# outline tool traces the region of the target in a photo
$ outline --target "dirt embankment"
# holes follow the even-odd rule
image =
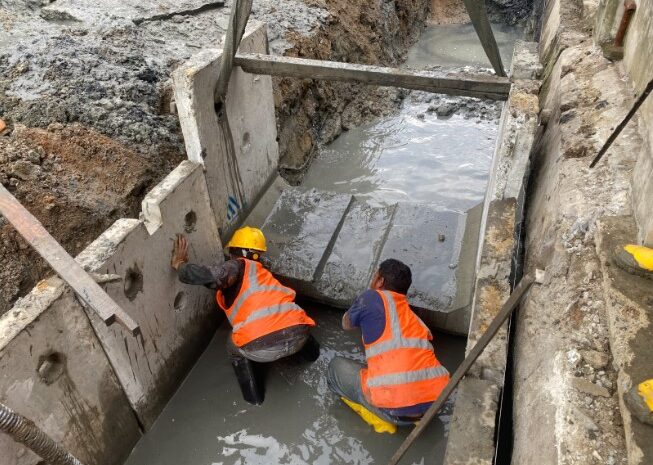
[[[9,126],[0,138],[0,180],[73,255],[77,253],[119,217],[138,215],[143,194],[168,173],[185,155],[176,115],[170,114],[170,71],[203,47],[218,46],[226,27],[229,9],[200,0],[185,0],[181,3],[209,4],[209,9],[193,14],[173,13],[177,3],[162,1],[88,3],[82,11],[74,10],[75,2],[6,1],[0,8],[0,116]],[[255,2],[252,18],[267,22],[272,53],[349,62],[392,64],[397,63],[426,20],[428,0],[373,1],[369,0],[288,0],[281,2],[262,0]],[[387,107],[376,103],[376,92],[353,85],[277,79],[275,85],[282,164],[295,168],[304,165],[318,143],[331,140],[345,128],[368,116],[380,115]],[[9,309],[16,298],[28,292],[48,271],[47,265],[36,256],[8,224],[0,217],[0,314]],[[133,21],[132,13],[155,15],[164,3],[172,5],[166,18]]]

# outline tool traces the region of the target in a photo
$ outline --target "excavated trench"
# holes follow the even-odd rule
[[[403,427],[394,435],[378,435],[327,389],[325,375],[329,361],[337,355],[364,360],[358,332],[345,333],[340,327],[341,311],[306,300],[302,304],[317,322],[315,334],[322,346],[320,358],[314,364],[305,364],[292,359],[265,366],[266,400],[262,406],[254,407],[243,401],[224,348],[230,330],[225,323],[151,429],[136,446],[126,465],[195,463],[216,465],[285,463],[294,464],[365,464],[381,462],[392,454],[410,431]],[[300,186],[304,190],[316,189],[354,195],[356,199],[374,205],[386,205],[401,201],[419,202],[440,208],[463,212],[483,201],[494,147],[496,142],[501,104],[470,99],[435,96],[420,92],[387,94],[388,104],[395,107],[387,116],[348,130],[330,144],[320,147]],[[450,26],[429,26],[409,53],[406,65],[414,68],[435,66],[445,56],[447,66],[487,66],[471,25]],[[410,452],[404,463],[442,463],[454,399],[451,399]],[[452,373],[464,358],[466,338],[434,331],[434,347],[441,361]],[[502,27],[497,35],[505,62],[508,66],[514,41],[521,33],[521,29]],[[434,47],[435,38],[443,39]]]

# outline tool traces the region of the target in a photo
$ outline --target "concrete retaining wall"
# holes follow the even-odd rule
[[[649,98],[640,109],[638,113],[638,122],[641,134],[645,142],[639,154],[632,182],[633,208],[638,225],[638,240],[649,246],[653,246],[653,202],[649,199],[653,198],[653,142],[650,136],[653,131],[653,98]],[[639,95],[653,77],[653,24],[650,20],[653,16],[653,2],[640,0],[637,2],[637,9],[632,18],[627,32],[623,50],[623,69],[630,81],[634,94]],[[622,17],[624,8],[622,0],[604,0],[599,3],[594,32],[594,40],[599,44],[612,43]]]
[[[274,103],[271,77],[247,74],[238,68],[234,69],[230,80],[226,106],[227,123],[220,124],[214,105],[213,93],[218,75],[221,57],[221,49],[205,49],[173,73],[175,98],[185,142],[188,159],[204,164],[211,203],[223,240],[229,235],[230,227],[255,204],[258,196],[276,173],[279,158]],[[266,25],[259,22],[250,22],[238,51],[252,53],[268,53]],[[229,156],[228,129],[233,135],[233,154]],[[240,182],[233,173],[234,168],[239,172]],[[239,194],[239,183],[242,190]]]
[[[476,278],[467,351],[471,350],[487,328],[511,293],[511,278],[514,271],[513,262],[519,241],[518,232],[522,213],[521,202],[524,196],[525,178],[529,168],[530,156],[538,124],[539,103],[537,95],[540,83],[537,79],[541,71],[535,43],[517,42],[514,54],[512,76],[513,86],[501,117],[499,134],[484,206],[481,229],[484,233],[481,238],[476,268]],[[448,465],[479,464],[492,464],[495,456],[497,417],[507,360],[508,332],[506,323],[488,346],[459,385],[444,463]]]
[[[201,165],[188,161],[177,168],[145,197],[141,220],[122,219],[118,221],[83,252],[77,259],[90,271],[119,274],[124,281],[105,285],[108,294],[139,323],[143,334],[136,338],[128,336],[118,324],[108,327],[92,312],[88,312],[90,320],[108,355],[131,403],[143,424],[149,427],[201,352],[213,333],[218,321],[212,292],[200,287],[187,286],[178,281],[176,273],[170,266],[172,242],[177,233],[185,233],[190,243],[190,259],[194,262],[208,265],[222,262],[222,249],[208,200],[207,188]]]
[[[0,401],[33,421],[48,434],[85,463],[91,465],[120,465],[140,437],[137,420],[83,309],[73,294],[61,280],[53,278],[42,282],[26,297],[17,302],[13,309],[0,319]],[[38,457],[0,432],[0,462],[4,465],[31,465],[44,463]]]
[[[210,339],[219,321],[211,290],[181,284],[170,266],[170,251],[175,234],[185,232],[191,244],[190,257],[195,263],[212,264],[222,261],[222,249],[208,198],[207,188],[201,165],[188,161],[181,164],[145,197],[141,219],[120,219],[76,258],[88,271],[120,275],[123,280],[102,285],[110,296],[139,323],[142,334],[135,338],[117,324],[108,327],[95,313],[82,307],[70,289],[56,277],[42,282],[0,320],[0,401],[30,419],[87,464],[110,465],[122,463],[140,437],[139,425],[149,428]],[[40,463],[37,458],[2,434],[0,438],[0,455],[12,465]]]
[[[169,263],[173,241],[177,233],[184,233],[190,242],[190,262],[207,265],[219,264],[224,259],[219,231],[226,232],[243,210],[258,197],[277,168],[278,154],[271,78],[248,75],[234,69],[226,101],[229,126],[234,138],[235,154],[244,191],[234,202],[235,173],[228,168],[229,156],[224,137],[225,124],[219,125],[214,111],[212,93],[220,61],[220,50],[203,51],[175,73],[175,94],[190,160],[182,163],[144,198],[140,219],[120,219],[76,258],[88,271],[118,275],[123,279],[103,285],[108,294],[139,323],[142,334],[134,338],[117,324],[107,327],[93,312],[82,307],[70,289],[56,277],[43,282],[0,319],[0,401],[30,419],[88,465],[116,465],[122,463],[140,437],[140,427],[149,428],[207,344],[222,317],[216,310],[213,293],[206,288],[181,284]],[[38,458],[5,436],[0,434],[0,458],[3,465],[41,464]],[[252,52],[267,51],[266,27],[259,23],[248,29],[241,50]]]

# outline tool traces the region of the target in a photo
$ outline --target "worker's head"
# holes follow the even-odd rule
[[[227,246],[229,253],[232,258],[245,258],[253,260],[259,260],[262,254],[267,250],[265,237],[263,232],[259,229],[246,226],[236,230]]]
[[[393,291],[402,294],[406,294],[412,283],[412,274],[410,269],[407,265],[400,261],[395,259],[387,259],[381,263],[377,271],[373,277],[371,286],[373,289]]]

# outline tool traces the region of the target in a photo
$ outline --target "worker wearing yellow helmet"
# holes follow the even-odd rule
[[[227,349],[244,398],[247,402],[258,405],[263,402],[264,391],[256,375],[254,362],[269,363],[295,354],[307,361],[315,361],[319,355],[319,345],[310,333],[310,327],[316,324],[295,301],[295,291],[281,284],[260,262],[261,255],[267,251],[265,236],[260,229],[245,226],[237,230],[227,245],[229,260],[214,268],[188,263],[188,243],[184,235],[178,235],[174,244],[171,265],[177,271],[180,281],[188,284],[201,285],[216,290],[216,303],[225,313],[233,329],[227,344]]]

